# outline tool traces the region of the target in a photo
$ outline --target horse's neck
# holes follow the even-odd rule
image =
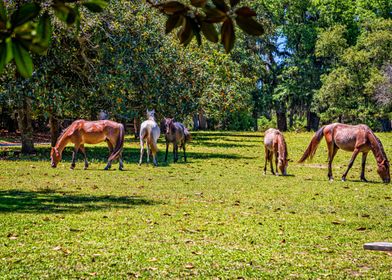
[[[70,141],[70,137],[64,133],[59,139],[57,142],[55,147],[56,147],[59,152],[59,153],[63,153],[62,152],[66,146]]]
[[[386,159],[385,153],[381,144],[373,132],[369,131],[368,133],[368,137],[371,145],[370,146],[373,153],[375,157],[377,162],[381,162]]]
[[[283,139],[283,138],[280,134],[278,137],[278,148],[279,158],[284,159],[287,157],[287,148],[284,140]]]

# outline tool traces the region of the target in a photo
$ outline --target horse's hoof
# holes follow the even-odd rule
[[[123,171],[123,167],[119,167],[119,170],[122,171]]]
[[[87,170],[88,169],[87,165],[85,168],[84,166],[84,170]]]
[[[71,166],[70,169],[70,170],[74,170],[75,166]]]
[[[343,182],[347,181],[346,180],[345,176],[344,178],[343,176],[341,180],[343,181],[341,182]]]
[[[334,178],[329,178],[329,182],[333,182],[334,180]]]
[[[368,182],[368,180],[367,179],[363,177],[364,178],[359,179],[363,182]]]

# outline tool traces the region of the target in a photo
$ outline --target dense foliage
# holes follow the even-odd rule
[[[73,25],[64,24],[65,18],[50,10],[41,10],[33,27],[37,28],[45,20],[50,19],[51,40],[45,56],[32,54],[32,60],[36,66],[31,78],[25,79],[16,74],[14,64],[6,64],[0,79],[0,107],[2,116],[10,116],[30,109],[32,120],[51,121],[79,118],[96,119],[100,111],[106,111],[110,118],[127,123],[142,119],[147,108],[156,108],[159,117],[172,116],[200,128],[221,129],[257,129],[257,123],[267,127],[275,124],[281,129],[316,129],[322,123],[337,121],[355,123],[364,122],[378,129],[391,118],[392,72],[392,3],[387,0],[376,1],[298,0],[289,1],[277,0],[241,1],[241,5],[249,6],[252,10],[244,10],[253,23],[257,12],[257,27],[253,31],[245,28],[238,14],[232,11],[230,19],[249,34],[237,28],[235,33],[236,43],[225,39],[224,17],[219,18],[219,9],[226,10],[231,6],[238,10],[237,1],[183,1],[170,5],[165,1],[112,1],[97,13],[90,12],[87,3],[104,1],[85,1],[65,4],[79,11]],[[215,30],[191,29],[189,38],[184,35],[188,20],[193,27],[193,17],[206,7],[219,8],[200,20],[213,22]],[[220,26],[220,44],[215,44],[218,31]],[[199,33],[210,40],[203,40],[200,47]],[[8,9],[13,8],[9,2],[4,2]],[[231,54],[225,53],[232,48]]]

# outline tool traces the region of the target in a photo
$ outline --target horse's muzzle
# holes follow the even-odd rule
[[[56,168],[56,164],[52,163],[51,166],[52,168]]]

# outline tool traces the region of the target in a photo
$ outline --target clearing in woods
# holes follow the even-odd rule
[[[89,170],[84,171],[81,154],[74,171],[70,170],[71,147],[65,150],[63,160],[55,170],[50,167],[49,146],[38,146],[38,156],[13,158],[13,147],[1,148],[0,172],[0,275],[8,279],[37,278],[182,278],[186,277],[203,278],[348,278],[357,276],[367,278],[390,278],[392,256],[384,252],[364,251],[363,243],[377,241],[392,241],[392,195],[391,184],[383,184],[376,171],[374,156],[369,153],[366,176],[370,183],[359,182],[360,168],[359,156],[345,182],[339,181],[351,157],[350,153],[339,151],[333,165],[335,183],[328,182],[326,161],[327,155],[323,139],[312,163],[296,164],[309,142],[313,133],[285,133],[290,159],[287,178],[263,174],[264,152],[261,133],[217,132],[193,132],[193,140],[188,146],[188,163],[184,164],[181,157],[177,164],[173,164],[171,153],[167,164],[163,164],[164,144],[160,141],[159,168],[138,164],[139,148],[136,141],[127,139],[124,153],[125,171],[103,171],[108,153],[106,145],[86,146],[90,165]],[[378,133],[388,156],[392,157],[392,134]]]

